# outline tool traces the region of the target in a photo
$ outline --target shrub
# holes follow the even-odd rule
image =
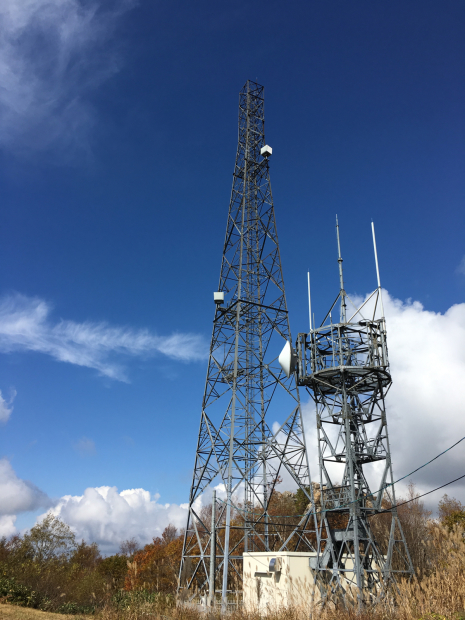
[[[46,601],[43,596],[28,586],[17,583],[15,579],[10,577],[0,577],[0,601],[27,607],[38,608],[41,603],[45,603]]]

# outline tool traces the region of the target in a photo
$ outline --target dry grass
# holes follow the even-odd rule
[[[429,569],[422,579],[399,583],[399,592],[386,601],[372,608],[368,607],[359,610],[355,604],[350,609],[336,608],[328,604],[322,609],[317,607],[313,615],[314,620],[465,620],[465,556],[464,533],[462,529],[449,532],[447,528],[435,525],[431,527],[429,539],[425,544],[425,552],[429,560]],[[175,605],[172,597],[160,596],[149,599],[135,595],[129,598],[123,598],[117,602],[109,597],[105,606],[93,616],[65,615],[47,612],[43,612],[11,605],[0,605],[0,620],[184,620],[221,620],[220,610],[217,608],[205,613],[194,607],[181,604]],[[267,614],[266,620],[308,620],[310,609],[288,608],[273,611]],[[222,620],[264,620],[260,613],[248,613],[240,610],[229,614]]]
[[[40,611],[35,609],[31,609],[14,605],[0,604],[0,620],[77,620],[89,620],[92,616],[66,615]]]
[[[465,568],[464,531],[458,528],[450,534],[444,527],[436,527],[431,530],[428,553],[434,561],[435,569],[432,573],[421,580],[401,584],[398,600],[398,617],[403,619],[418,618],[435,614],[444,618],[462,617],[465,609]]]

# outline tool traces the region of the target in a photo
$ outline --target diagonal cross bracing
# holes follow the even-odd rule
[[[180,574],[180,586],[190,597],[213,588],[221,592],[224,605],[231,590],[242,590],[237,580],[242,573],[240,563],[244,551],[269,551],[281,549],[316,550],[316,520],[307,516],[304,536],[296,524],[283,529],[281,517],[273,517],[270,510],[278,477],[281,473],[296,487],[300,486],[312,505],[313,500],[298,391],[294,374],[287,379],[275,356],[291,338],[270,181],[268,158],[260,153],[265,144],[264,125],[264,89],[249,80],[239,94],[239,137],[218,290],[224,293],[224,304],[216,306],[204,396]],[[207,489],[221,485],[225,493],[216,515],[214,546],[209,518],[201,518],[202,504],[207,504]],[[209,554],[216,545],[215,563],[215,583],[211,584],[208,570]],[[280,427],[275,435],[271,429],[276,422]]]

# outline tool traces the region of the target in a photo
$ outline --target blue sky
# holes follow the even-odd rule
[[[214,2],[126,0],[6,0],[0,8],[0,185],[2,200],[0,217],[0,377],[4,416],[1,430],[6,496],[26,497],[6,511],[4,533],[32,525],[36,517],[65,496],[82,496],[86,488],[145,489],[152,503],[176,505],[179,525],[184,517],[179,505],[188,499],[213,313],[212,293],[217,286],[236,147],[238,92],[248,78],[265,85],[266,137],[273,149],[271,175],[292,332],[307,330],[306,270],[311,269],[314,311],[321,319],[335,296],[338,283],[334,222],[339,215],[347,290],[362,297],[376,286],[369,222],[375,221],[383,286],[389,291],[394,322],[413,348],[427,339],[433,325],[439,341],[423,364],[433,378],[445,359],[455,363],[437,392],[431,420],[442,410],[444,393],[456,403],[453,420],[465,418],[454,373],[465,368],[460,346],[465,337],[465,282],[464,203],[465,4],[461,1],[411,1]],[[412,461],[401,461],[397,469],[415,465],[429,449],[432,456],[461,430],[425,435],[423,446],[407,446]],[[146,532],[160,525],[149,509]],[[93,537],[82,516],[77,531]],[[414,422],[397,434],[412,439]],[[400,389],[393,409],[407,405]],[[414,481],[425,491],[430,481],[427,476]],[[117,529],[102,543],[115,544]],[[419,409],[415,424],[426,424]]]

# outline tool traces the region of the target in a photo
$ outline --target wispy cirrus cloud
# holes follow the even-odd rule
[[[456,273],[463,275],[465,275],[465,255],[464,255],[461,260],[456,269]]]
[[[105,322],[78,322],[62,319],[55,322],[51,319],[52,306],[44,300],[15,294],[0,298],[0,352],[7,353],[17,351],[34,351],[49,355],[56,360],[95,369],[102,375],[118,380],[127,381],[126,375],[121,360],[125,357],[145,357],[161,354],[176,360],[187,362],[205,359],[207,355],[207,345],[202,335],[187,333],[176,333],[166,336],[160,336],[147,329],[136,330],[128,327],[112,326]]]
[[[83,437],[75,444],[74,448],[80,455],[84,457],[88,456],[92,456],[96,454],[95,442],[91,439],[87,437]]]
[[[2,0],[0,7],[0,146],[22,154],[59,148],[62,160],[64,152],[69,158],[77,151],[88,151],[90,133],[96,121],[96,113],[88,97],[100,84],[119,71],[121,63],[115,45],[111,42],[113,33],[121,15],[136,4],[136,0],[85,0]]]

